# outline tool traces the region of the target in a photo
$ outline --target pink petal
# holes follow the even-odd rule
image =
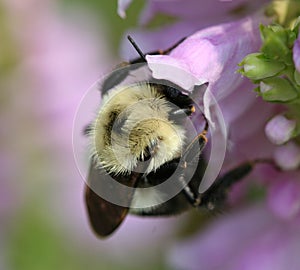
[[[248,270],[277,270],[290,269],[297,270],[300,263],[299,253],[300,243],[300,233],[299,224],[295,222],[286,223],[276,218],[262,205],[257,205],[249,209],[243,209],[239,212],[232,214],[220,217],[213,223],[210,223],[206,230],[174,245],[169,254],[169,261],[171,266],[176,269],[195,270],[201,269],[210,270],[220,269],[227,270],[239,270],[243,269]]]
[[[126,11],[130,4],[131,4],[132,0],[118,0],[118,11],[117,11],[119,16],[124,19],[126,18]]]
[[[268,194],[268,202],[269,206],[275,215],[281,218],[290,220],[296,216],[300,213],[300,184],[299,180],[300,174],[294,173],[282,173],[277,177],[281,178],[275,182],[269,189]]]
[[[293,53],[293,58],[295,66],[298,72],[300,72],[300,35],[297,40],[294,42]]]
[[[171,52],[169,56],[148,55],[147,60],[151,69],[157,78],[163,78],[171,81],[175,80],[172,71],[166,74],[156,69],[157,65],[152,66],[153,63],[165,63],[186,69],[185,70],[201,82],[205,81],[209,82],[213,94],[219,99],[229,94],[237,88],[244,80],[240,75],[236,73],[238,63],[248,54],[254,51],[259,47],[260,39],[258,32],[258,22],[252,18],[248,18],[243,20],[231,23],[224,24],[208,28],[200,31],[189,37],[181,44]],[[192,81],[188,79],[186,82],[180,82],[188,89],[193,86]]]

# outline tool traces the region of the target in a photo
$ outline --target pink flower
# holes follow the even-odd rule
[[[280,270],[284,269],[297,270],[299,266],[300,234],[300,217],[298,212],[298,218],[288,222],[274,216],[264,205],[260,204],[249,208],[244,208],[236,212],[220,218],[208,225],[206,229],[200,233],[180,242],[170,250],[169,260],[172,267],[176,269],[194,270],[201,269],[209,270],[211,269],[238,270],[242,269],[249,270]]]
[[[275,144],[280,145],[287,142],[287,141],[291,139],[294,130],[296,126],[296,122],[294,120],[290,120],[285,117],[282,115],[277,115],[270,120],[266,126],[265,129],[266,134],[270,141]]]
[[[243,161],[259,158],[272,158],[280,168],[291,171],[281,173],[272,166],[258,166],[243,184],[249,183],[262,186],[266,189],[266,196],[262,198],[260,203],[250,207],[243,207],[241,212],[234,209],[232,214],[221,216],[214,222],[207,225],[207,229],[198,233],[189,239],[175,243],[169,257],[170,265],[176,269],[226,269],[230,270],[251,269],[293,269],[299,269],[300,231],[300,199],[299,168],[298,146],[290,142],[279,147],[273,144],[284,144],[292,138],[295,125],[293,121],[276,117],[284,111],[284,106],[268,103],[257,97],[253,90],[254,86],[248,80],[237,74],[238,64],[246,55],[258,51],[261,44],[258,28],[260,22],[268,23],[261,15],[257,14],[238,20],[232,20],[228,23],[223,23],[229,18],[226,7],[222,10],[216,8],[219,3],[209,2],[216,10],[210,10],[207,1],[199,11],[196,1],[191,1],[189,5],[182,1],[149,1],[141,19],[142,24],[147,23],[160,11],[180,18],[176,23],[151,32],[140,31],[131,31],[133,37],[137,36],[137,42],[144,51],[167,48],[186,34],[188,38],[167,55],[147,55],[146,58],[154,77],[169,80],[188,90],[192,90],[194,85],[208,82],[208,89],[216,98],[223,114],[228,134],[227,149],[223,171],[236,166]],[[294,62],[299,72],[299,43],[298,39],[294,46]],[[204,29],[205,24],[202,19],[209,17],[206,26],[222,22],[222,24]],[[207,101],[204,93],[204,107],[212,104]],[[245,188],[235,189],[235,192],[245,192]],[[219,18],[210,16],[210,11],[214,14],[218,14]],[[128,52],[128,48],[123,45],[123,52]],[[232,0],[232,5],[241,2]],[[198,16],[203,10],[204,16]],[[194,31],[198,27],[194,34],[188,31]]]
[[[300,163],[300,148],[296,143],[291,141],[284,145],[276,148],[274,155],[274,158],[277,165],[283,170],[294,170],[299,169]]]
[[[162,70],[155,70],[160,62],[165,65],[174,66],[184,70],[189,73],[198,80],[198,84],[200,83],[209,82],[209,86],[213,94],[218,98],[228,95],[247,79],[236,73],[238,63],[248,54],[258,49],[260,44],[260,39],[258,29],[258,20],[249,17],[249,18],[234,22],[211,27],[200,31],[190,36],[181,44],[168,55],[147,55],[147,61],[154,77],[167,79],[176,83],[186,89],[190,89],[195,83],[195,81],[183,80],[183,78],[174,78],[173,73],[169,74],[167,68]]]

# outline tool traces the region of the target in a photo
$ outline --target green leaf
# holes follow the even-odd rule
[[[260,86],[260,93],[264,100],[271,102],[288,102],[293,100],[297,98],[298,96],[296,89],[293,86],[288,80],[283,78],[276,77],[274,78],[268,78],[261,81]]]

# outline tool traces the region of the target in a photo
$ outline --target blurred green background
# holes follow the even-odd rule
[[[117,1],[105,1],[89,0],[85,1],[81,0],[60,0],[59,2],[60,10],[67,13],[71,10],[75,8],[84,9],[97,19],[99,20],[98,23],[104,25],[108,34],[104,37],[101,37],[112,47],[112,53],[117,55],[119,51],[119,45],[125,31],[132,27],[136,27],[138,23],[138,17],[142,9],[145,5],[145,0],[133,1],[129,7],[126,13],[127,15],[125,19],[120,18],[120,17],[117,13]]]

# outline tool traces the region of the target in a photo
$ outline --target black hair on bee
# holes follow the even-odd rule
[[[203,175],[204,161],[200,155],[207,143],[208,122],[203,115],[204,128],[188,145],[185,141],[186,133],[184,126],[184,121],[193,115],[197,106],[191,96],[172,84],[161,84],[160,81],[144,82],[128,86],[118,86],[137,66],[132,64],[147,65],[145,56],[130,36],[130,41],[141,57],[123,65],[123,69],[111,73],[101,86],[102,104],[95,121],[85,130],[90,139],[92,156],[85,193],[86,204],[91,226],[99,237],[106,237],[116,230],[129,212],[134,214],[152,216],[178,214],[193,207],[204,207],[211,210],[224,203],[226,196],[226,191],[235,183],[251,172],[255,162],[246,162],[220,178],[204,193],[199,194],[198,189]],[[174,186],[180,187],[180,192],[165,202],[157,203],[152,207],[133,207],[140,205],[142,200],[150,200],[160,202],[160,194],[154,192],[148,195],[144,188],[157,186],[163,182],[175,173]],[[121,205],[114,204],[97,194],[97,190],[104,190],[105,194],[118,197]],[[168,54],[185,39],[182,39],[172,47],[164,51],[151,52],[150,54]],[[120,184],[132,188],[125,193],[113,184],[113,180]],[[190,172],[190,165],[196,163],[196,168],[194,172]]]

